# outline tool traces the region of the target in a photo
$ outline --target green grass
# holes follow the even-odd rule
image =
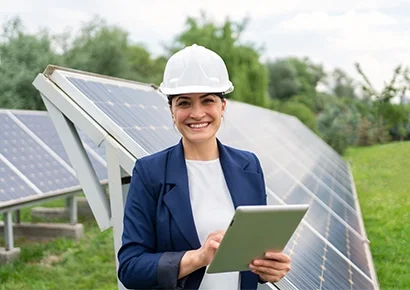
[[[101,233],[95,221],[90,218],[88,220],[80,219],[80,222],[84,224],[85,232],[85,236],[81,241],[77,243],[69,239],[59,238],[53,241],[43,242],[35,242],[23,239],[15,239],[15,246],[21,247],[21,255],[19,260],[7,265],[0,265],[0,290],[31,289],[104,289],[117,289],[112,230],[108,230]],[[43,222],[47,220],[38,219],[32,220],[30,213],[30,209],[23,209],[21,215],[23,221]],[[64,201],[53,201],[43,206],[64,206]],[[53,220],[53,222],[68,222],[63,220]]]
[[[351,165],[352,171],[354,176],[360,204],[368,237],[371,242],[370,246],[379,282],[381,289],[410,289],[410,142],[401,142],[364,148],[351,148],[345,153],[345,158]]]

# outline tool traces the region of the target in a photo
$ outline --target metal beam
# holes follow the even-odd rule
[[[77,224],[78,219],[77,203],[76,196],[74,195],[70,196],[66,199],[66,208],[68,212],[69,216],[69,221],[71,225],[73,225]]]
[[[107,134],[91,117],[84,113],[82,109],[56,86],[56,85],[43,75],[39,73],[36,78],[33,82],[33,84],[39,91],[44,96],[52,103],[69,119],[73,121],[75,120],[76,124],[87,136],[91,138],[95,144],[100,145],[102,144]]]
[[[105,142],[108,167],[109,191],[112,216],[111,217],[111,223],[113,227],[113,233],[115,253],[116,264],[116,268],[118,271],[118,262],[117,255],[119,250],[121,246],[121,237],[123,230],[123,220],[125,200],[126,191],[121,181],[121,170],[119,159],[119,151],[117,146],[112,138],[108,137]],[[118,289],[126,289],[119,280],[118,281]]]
[[[57,108],[42,94],[41,95],[46,107],[62,142],[72,165],[76,172],[77,177],[90,205],[92,211],[101,230],[107,230],[110,226],[110,210],[108,198],[103,189],[96,174],[76,129],[73,123],[63,115],[61,111]]]
[[[370,242],[368,239],[364,223],[360,205],[353,175],[350,164],[348,163],[347,163],[349,171],[349,175],[351,180],[352,191],[355,198],[355,202],[358,213],[359,219],[358,217],[360,227],[362,234],[364,237],[364,245],[366,257],[368,261],[369,265],[370,274],[374,284],[376,290],[379,290],[380,288],[376,271],[372,255],[370,248]]]
[[[5,241],[5,245],[6,251],[14,249],[13,225],[12,222],[12,213],[13,212],[9,211],[5,213],[4,214],[4,229]]]

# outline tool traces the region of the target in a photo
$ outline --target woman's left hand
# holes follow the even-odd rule
[[[252,272],[260,276],[261,279],[267,282],[277,282],[280,280],[290,271],[291,267],[290,265],[291,261],[290,257],[285,254],[281,252],[265,252],[265,259],[257,259],[253,260],[249,267]]]

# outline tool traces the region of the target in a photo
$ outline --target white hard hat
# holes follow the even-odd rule
[[[219,93],[226,94],[232,92],[234,88],[230,81],[226,66],[222,58],[216,53],[204,47],[195,44],[182,49],[171,56],[166,65],[163,78],[163,82],[160,85],[159,90],[166,95],[175,95],[189,93]]]

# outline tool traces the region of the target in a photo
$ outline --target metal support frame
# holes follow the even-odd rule
[[[14,244],[13,229],[12,216],[13,216],[11,211],[7,211],[9,212],[4,213],[4,229],[5,247],[6,251],[12,250],[14,248]]]
[[[128,189],[128,185],[122,185],[121,178],[122,172],[121,166],[119,160],[119,150],[114,141],[110,136],[105,142],[106,150],[107,163],[109,164],[108,168],[109,188],[110,200],[112,216],[111,217],[111,223],[113,227],[113,233],[115,254],[116,264],[116,268],[118,271],[118,262],[117,255],[119,250],[121,246],[121,237],[123,229],[123,222],[124,208],[126,196]],[[119,280],[118,281],[118,289],[126,289]]]
[[[351,181],[352,190],[353,194],[354,194],[356,207],[358,212],[360,228],[364,237],[364,242],[363,240],[365,251],[366,257],[368,261],[369,265],[369,269],[372,280],[374,281],[375,289],[378,290],[380,289],[380,287],[372,255],[370,248],[370,242],[367,236],[367,235],[361,210],[358,196],[356,188],[352,170],[350,165],[351,164],[347,163],[349,171],[349,175],[352,182]]]
[[[110,226],[110,211],[108,198],[102,186],[101,186],[98,178],[89,159],[78,133],[73,123],[57,108],[42,94],[41,95],[46,107],[55,126],[72,165],[76,172],[77,179],[78,179],[90,205],[92,211],[101,230],[107,230]]]
[[[70,196],[66,199],[66,208],[68,212],[69,216],[69,221],[71,225],[73,225],[77,224],[78,218],[78,210],[76,196],[74,195]]]

